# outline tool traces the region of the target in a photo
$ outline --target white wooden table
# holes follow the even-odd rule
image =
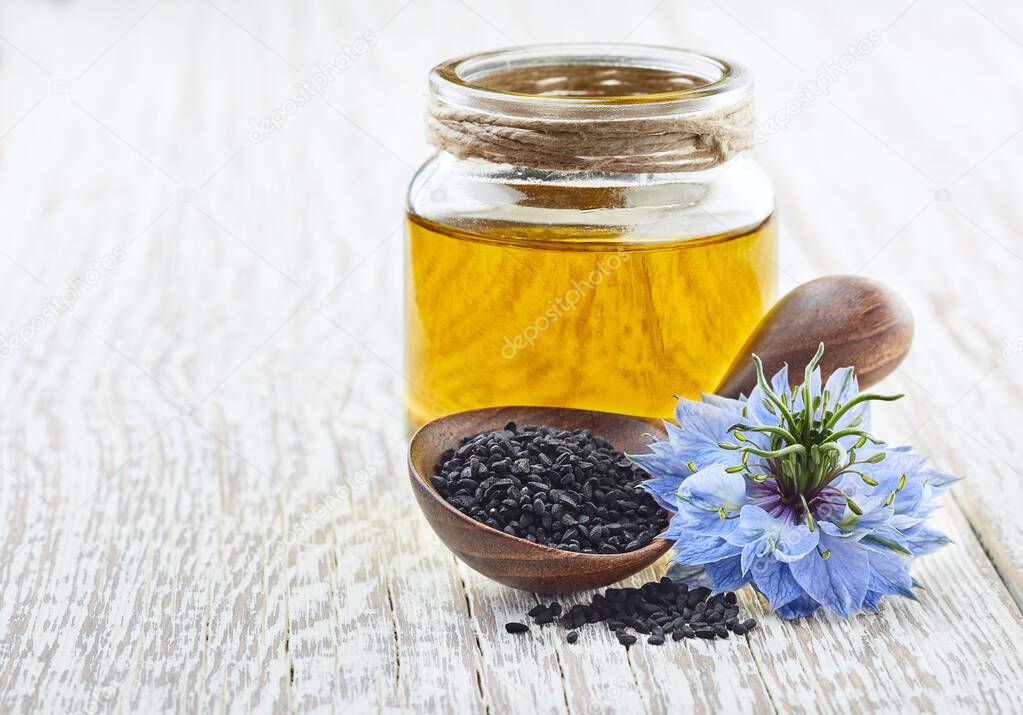
[[[1020,200],[1023,153],[1023,16],[1007,2],[952,0],[816,4],[691,0],[588,2],[418,0],[265,2],[178,0],[104,2],[7,0],[0,9],[0,335],[0,595],[0,710],[20,713],[349,711],[476,712],[1020,712],[1023,708],[1023,445],[1023,204]],[[569,647],[557,631],[511,639],[501,626],[535,602],[533,596],[501,588],[454,561],[421,519],[405,483],[401,315],[403,190],[414,168],[428,153],[421,128],[427,69],[448,56],[516,42],[622,40],[691,46],[740,58],[757,70],[760,118],[776,120],[757,151],[779,187],[784,287],[828,272],[858,272],[897,284],[914,308],[919,330],[913,354],[884,387],[912,397],[881,411],[880,433],[930,451],[939,467],[963,475],[938,520],[956,543],[919,563],[915,573],[926,586],[918,602],[888,599],[881,614],[783,623],[745,593],[742,601],[763,624],[746,638],[622,649],[605,633],[584,633],[585,647]],[[342,52],[348,42],[353,58],[323,83],[316,69]],[[286,104],[306,80],[323,86],[301,106]],[[830,91],[798,98],[803,82]],[[870,49],[844,61],[849,44]]]

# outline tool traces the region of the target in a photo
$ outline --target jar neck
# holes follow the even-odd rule
[[[540,183],[549,186],[563,185],[570,186],[590,185],[603,187],[624,186],[633,187],[639,184],[712,183],[719,177],[733,168],[755,160],[751,151],[737,152],[725,162],[704,168],[689,168],[672,172],[630,171],[603,171],[590,167],[582,169],[566,170],[541,169],[473,157],[460,156],[444,149],[439,149],[430,161],[443,170],[463,176],[510,185]]]
[[[431,75],[431,96],[428,120],[428,138],[438,148],[460,158],[472,158],[544,171],[592,171],[606,173],[671,173],[717,167],[751,146],[754,123],[751,77],[740,65],[682,50],[641,46],[561,45],[506,50],[454,60],[436,67]]]

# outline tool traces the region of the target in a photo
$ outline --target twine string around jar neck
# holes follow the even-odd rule
[[[721,165],[753,145],[754,117],[751,81],[745,76],[740,86],[719,82],[686,74],[632,66],[560,64],[555,61],[510,68],[508,64],[486,76],[486,83],[460,82],[456,64],[451,64],[453,82],[444,79],[444,64],[434,71],[427,123],[428,141],[439,149],[462,159],[472,158],[540,170],[621,173],[657,173],[697,171]]]

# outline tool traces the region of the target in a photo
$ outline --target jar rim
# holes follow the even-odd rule
[[[610,114],[620,118],[661,117],[687,115],[718,110],[750,97],[753,90],[752,73],[742,64],[695,51],[656,45],[598,43],[564,43],[512,47],[458,57],[439,64],[430,72],[430,90],[435,99],[445,104],[514,116],[539,116],[566,118],[597,117]],[[562,67],[566,65],[591,65],[595,67],[619,67],[658,70],[699,78],[704,81],[698,85],[666,91],[608,95],[571,96],[522,92],[488,86],[480,80],[503,70],[527,68]]]

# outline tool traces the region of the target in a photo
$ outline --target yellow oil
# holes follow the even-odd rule
[[[497,226],[478,232],[460,231],[410,215],[408,222],[406,296],[408,415],[414,425],[454,411],[498,405],[564,406],[652,417],[670,417],[676,394],[692,398],[714,389],[747,337],[773,301],[776,285],[776,241],[771,220],[746,231],[671,242],[643,243],[613,230]]]

